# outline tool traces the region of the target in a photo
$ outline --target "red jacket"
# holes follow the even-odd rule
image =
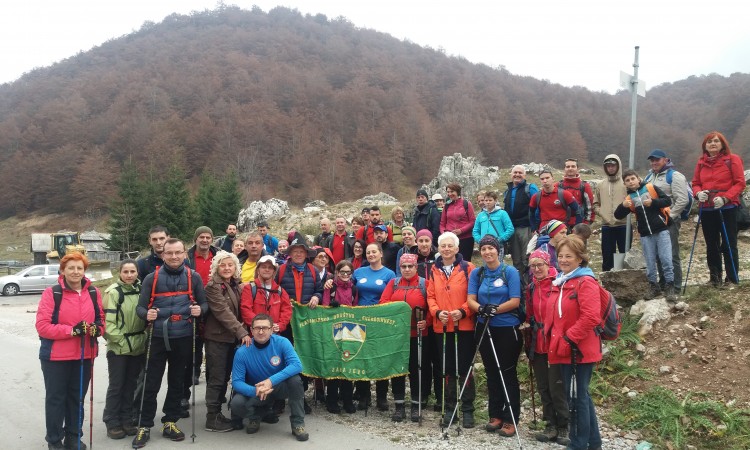
[[[578,363],[588,363],[597,362],[602,359],[601,344],[600,338],[595,334],[595,328],[601,321],[601,312],[598,281],[592,276],[584,275],[567,280],[561,287],[553,287],[550,295],[552,301],[548,301],[544,331],[548,344],[548,360],[550,364],[571,364],[571,347],[564,337],[576,344],[580,350]]]
[[[574,178],[565,177],[558,185],[566,191],[570,192],[577,202],[579,208],[583,208],[583,223],[592,224],[595,220],[595,213],[593,205],[593,192],[590,183],[586,183],[583,187],[583,194],[581,191],[581,185],[585,182],[578,176]],[[568,225],[572,227],[576,224],[576,218],[572,216],[568,223]]]
[[[365,240],[366,244],[368,245],[375,242],[374,233],[374,225],[370,222],[364,226],[359,229],[356,234],[356,240],[361,240],[359,239]],[[390,226],[386,226],[388,231],[388,236],[387,241],[392,243],[393,237],[392,229]]]
[[[527,291],[527,321],[531,324],[534,320],[535,328],[531,330],[535,333],[535,342],[534,353],[541,354],[547,354],[549,346],[544,334],[544,326],[546,322],[548,304],[557,299],[552,296],[552,282],[558,273],[554,267],[550,267],[547,277],[541,280],[534,279]]]
[[[458,197],[455,202],[452,201],[446,204],[443,209],[440,222],[440,232],[452,231],[459,228],[461,231],[457,236],[461,239],[472,237],[472,232],[475,221],[475,213],[471,202],[466,200],[467,208],[464,208],[464,198]],[[437,237],[433,237],[433,241],[437,243]]]
[[[734,154],[721,153],[714,159],[707,157],[709,153],[705,152],[696,165],[692,182],[693,195],[703,190],[710,190],[709,201],[702,205],[707,208],[714,208],[713,198],[717,196],[726,197],[733,205],[739,205],[739,197],[745,188],[746,184],[743,163],[740,157]]]
[[[533,195],[529,204],[530,209],[534,210],[538,209],[540,222],[538,228],[540,229],[553,219],[558,220],[564,223],[567,215],[567,207],[575,202],[577,204],[574,197],[569,191],[563,190],[563,199],[566,205],[559,205],[559,196],[558,191],[559,187],[556,186],[550,194],[541,189],[538,194]],[[574,218],[573,213],[570,218]]]
[[[403,301],[407,303],[411,306],[413,312],[411,316],[411,337],[417,337],[416,315],[413,310],[418,307],[423,309],[425,313],[424,318],[427,323],[427,327],[422,330],[422,336],[427,336],[428,327],[432,325],[432,317],[429,313],[427,299],[423,297],[422,291],[419,287],[419,276],[415,276],[408,280],[400,277],[390,280],[381,296],[380,304],[399,301]],[[395,283],[398,278],[401,278],[397,289]]]
[[[272,281],[272,286],[270,292],[264,289],[258,279],[252,282],[256,287],[256,295],[253,299],[251,283],[245,284],[241,296],[241,308],[240,306],[242,320],[249,328],[253,318],[258,314],[268,314],[279,327],[279,333],[285,331],[292,317],[292,310],[290,298],[286,290],[280,288],[276,282]],[[266,294],[270,294],[267,300]]]
[[[467,267],[465,272],[460,266],[462,259],[460,252],[457,256],[449,279],[442,269],[442,257],[438,258],[432,269],[427,285],[428,303],[431,317],[434,317],[433,326],[433,331],[443,334],[443,324],[438,318],[438,311],[450,311],[458,309],[463,310],[465,317],[459,321],[459,331],[473,331],[475,323],[474,313],[469,308],[467,300],[469,275],[475,267],[471,262],[466,263]],[[447,332],[454,332],[453,320],[449,320],[447,326]]]
[[[40,359],[55,361],[81,360],[81,336],[71,336],[73,327],[81,321],[93,324],[96,316],[92,300],[87,289],[91,282],[85,277],[82,281],[82,288],[80,293],[70,289],[64,281],[64,276],[60,275],[57,281],[63,289],[58,316],[58,324],[51,324],[54,307],[54,299],[51,287],[47,288],[43,293],[37,309],[36,318],[36,328],[40,338],[42,338],[42,347],[40,351]],[[98,354],[98,345],[92,346],[88,337],[84,347],[84,359],[94,359]],[[101,294],[96,287],[97,297],[97,303],[101,322],[100,331],[104,333],[105,316],[103,311]]]

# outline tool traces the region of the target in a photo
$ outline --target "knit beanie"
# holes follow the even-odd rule
[[[412,226],[405,226],[401,228],[403,234],[403,231],[410,231],[416,238],[417,233],[415,228]]]
[[[194,242],[201,234],[205,233],[209,233],[213,238],[214,235],[212,230],[207,226],[200,226],[195,230],[194,237]]]
[[[416,234],[416,238],[419,239],[419,238],[424,236],[429,237],[432,241],[433,237],[431,231],[427,229],[420,229]]]
[[[549,235],[550,238],[554,237],[558,233],[564,229],[567,229],[564,223],[558,220],[553,219],[546,224],[541,230],[541,234]]]
[[[416,197],[423,196],[429,198],[427,191],[423,189],[419,189],[416,193]]]
[[[501,260],[503,256],[503,251],[502,246],[498,240],[494,236],[490,235],[485,235],[479,242],[479,249],[481,250],[482,247],[488,245],[495,247],[499,254]]]

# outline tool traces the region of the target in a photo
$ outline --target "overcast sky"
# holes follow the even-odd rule
[[[567,86],[583,86],[595,91],[616,92],[619,88],[620,71],[633,72],[634,46],[640,46],[639,75],[649,89],[661,83],[678,81],[692,75],[750,73],[750,2],[742,0],[636,0],[624,1],[602,0],[464,0],[460,2],[435,0],[382,0],[365,2],[358,0],[229,0],[224,3],[249,9],[255,4],[265,11],[279,5],[298,9],[303,14],[325,14],[330,19],[343,16],[358,27],[375,29],[420,45],[444,49],[446,53],[494,67],[503,66],[512,73],[547,80]],[[11,82],[33,68],[46,66],[138,29],[146,19],[158,23],[167,15],[215,8],[216,0],[12,0],[4,3],[0,20],[0,38],[1,46],[0,83]]]

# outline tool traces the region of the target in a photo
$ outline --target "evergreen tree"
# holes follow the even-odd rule
[[[228,224],[237,222],[239,213],[242,208],[242,204],[239,180],[237,173],[233,170],[226,177],[219,187],[217,202],[218,208],[216,219],[222,228],[219,229],[225,229]]]
[[[154,197],[157,201],[155,209],[156,217],[152,224],[160,224],[168,228],[171,237],[175,237],[186,240],[186,246],[190,247],[193,232],[192,203],[187,186],[185,171],[178,164],[172,164],[158,184],[158,191]]]
[[[124,253],[141,250],[143,238],[139,235],[140,230],[137,222],[139,218],[139,204],[142,200],[142,184],[139,180],[137,170],[134,164],[128,160],[124,166],[118,182],[118,195],[111,205],[111,213],[107,228],[110,238],[106,240],[106,244],[110,250],[120,251]]]
[[[218,202],[219,192],[221,186],[212,172],[205,172],[202,176],[197,194],[194,200],[195,209],[196,227],[204,225],[209,227],[213,230],[215,234],[220,235],[222,230],[226,229],[226,224],[222,224],[219,220],[220,212],[220,206]]]

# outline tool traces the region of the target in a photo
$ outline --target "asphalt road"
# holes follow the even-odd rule
[[[2,385],[0,392],[0,440],[0,449],[45,449],[44,394],[43,378],[38,358],[39,342],[34,325],[36,308],[40,294],[0,297],[0,345],[3,363],[0,367],[0,378]],[[188,436],[185,442],[172,442],[161,437],[158,429],[154,428],[147,448],[164,449],[168,448],[243,449],[259,446],[270,449],[283,448],[387,450],[403,448],[385,439],[348,428],[313,414],[306,417],[306,428],[310,435],[310,441],[298,443],[291,434],[288,417],[282,417],[279,423],[271,425],[263,423],[259,433],[251,436],[242,431],[223,433],[213,433],[204,430],[206,409],[204,404],[205,382],[201,377],[201,384],[196,387],[195,429],[197,437],[194,444],[190,442],[191,419],[182,419],[177,424]],[[93,447],[101,449],[131,449],[131,438],[114,441],[107,438],[105,427],[101,419],[108,381],[107,367],[105,355],[106,347],[100,339],[100,356],[95,360],[94,395],[94,420]],[[89,409],[90,399],[87,395],[85,402],[86,419],[84,425],[85,443],[89,442]],[[160,392],[158,420],[166,388],[164,384]]]

